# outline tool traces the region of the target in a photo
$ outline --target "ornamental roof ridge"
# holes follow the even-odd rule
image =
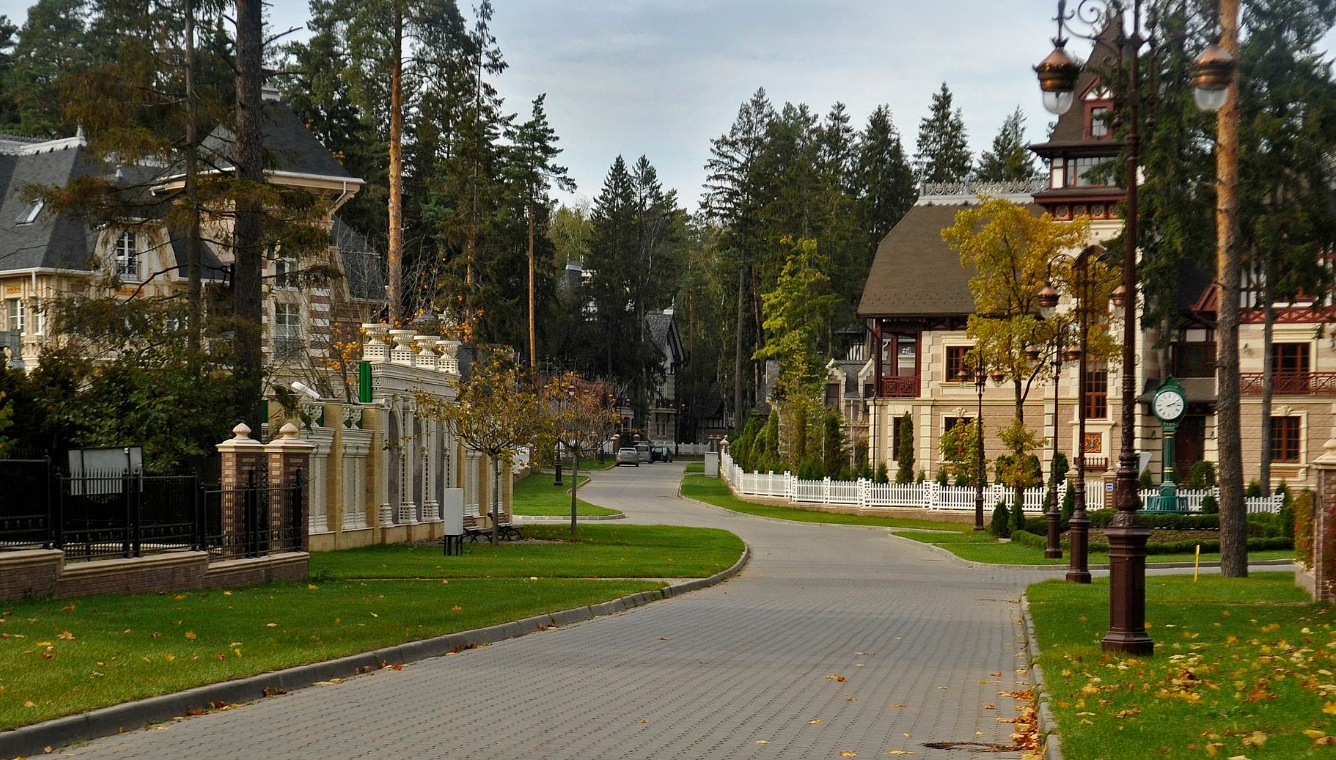
[[[916,205],[965,205],[977,203],[980,196],[999,197],[1021,203],[1029,203],[1034,194],[1048,189],[1048,179],[1044,177],[1037,177],[1032,179],[994,182],[986,181],[968,180],[953,182],[925,182],[920,184],[920,193]]]

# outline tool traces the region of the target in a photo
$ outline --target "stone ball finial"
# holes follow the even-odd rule
[[[232,431],[234,434],[234,440],[249,440],[252,430],[243,422],[234,427]]]
[[[285,438],[298,438],[300,434],[300,430],[293,422],[285,423],[280,430],[280,437]]]

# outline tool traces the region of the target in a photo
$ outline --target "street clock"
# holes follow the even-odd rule
[[[1175,472],[1174,435],[1179,424],[1187,413],[1187,397],[1184,389],[1174,378],[1170,377],[1157,390],[1152,398],[1151,408],[1155,416],[1159,420],[1163,430],[1163,479],[1159,495],[1151,498],[1147,508],[1153,511],[1179,511],[1181,506],[1178,499]]]
[[[1153,399],[1152,408],[1154,413],[1168,432],[1172,431],[1187,413],[1187,399],[1184,389],[1171,377],[1158,389]]]

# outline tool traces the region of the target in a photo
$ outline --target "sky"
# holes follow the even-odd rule
[[[1054,0],[495,0],[494,31],[509,67],[497,83],[509,111],[527,115],[533,97],[546,92],[548,114],[564,151],[560,158],[579,187],[574,197],[594,198],[617,154],[631,161],[643,154],[655,165],[665,186],[677,189],[682,206],[694,210],[701,196],[711,140],[728,131],[742,103],[763,86],[774,105],[805,103],[823,116],[836,101],[845,103],[858,129],[877,105],[887,104],[912,156],[920,121],[927,113],[932,95],[945,80],[962,112],[974,154],[986,149],[1007,115],[1020,106],[1032,141],[1042,140],[1051,117],[1043,110],[1032,67],[1052,48]],[[304,25],[308,13],[303,0],[270,0],[266,20],[276,31]],[[26,0],[0,0],[0,11],[20,25],[29,4]],[[1075,41],[1069,49],[1084,58],[1083,46]],[[459,0],[467,15],[470,0]]]

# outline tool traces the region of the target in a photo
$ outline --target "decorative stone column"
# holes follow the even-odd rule
[[[234,437],[216,446],[220,454],[221,473],[220,480],[222,555],[226,558],[241,557],[245,551],[244,543],[241,539],[245,529],[245,496],[241,490],[262,480],[267,472],[266,446],[250,437],[251,429],[242,422],[233,429]]]
[[[390,363],[408,366],[413,366],[415,359],[413,347],[414,330],[390,330],[389,334],[394,343],[390,353]]]
[[[413,485],[415,480],[414,473],[420,442],[414,432],[415,411],[412,402],[404,402],[402,406],[401,423],[401,440],[399,462],[400,469],[398,508],[399,524],[414,525],[418,523]]]
[[[278,548],[289,551],[306,551],[309,547],[310,477],[311,456],[317,446],[300,438],[300,429],[290,421],[280,429],[279,437],[265,446],[268,462],[270,490],[270,508],[271,550],[276,543]]]
[[[437,489],[438,474],[440,466],[442,442],[441,425],[438,421],[428,419],[423,421],[423,434],[424,440],[421,447],[421,456],[423,460],[423,522],[437,522],[441,519]]]
[[[1313,507],[1313,562],[1309,570],[1313,579],[1312,595],[1315,601],[1327,601],[1336,600],[1336,436],[1324,443],[1325,452],[1310,463],[1316,469],[1317,481]]]
[[[394,510],[390,500],[391,496],[389,486],[390,480],[392,453],[388,438],[388,410],[381,406],[367,407],[364,412],[364,419],[371,417],[371,426],[374,436],[370,446],[366,472],[374,479],[373,502],[376,506],[375,527],[389,527],[393,525]]]
[[[362,329],[366,337],[363,343],[363,350],[362,359],[372,364],[389,362],[389,347],[387,341],[389,330],[388,325],[377,323],[362,323]]]

